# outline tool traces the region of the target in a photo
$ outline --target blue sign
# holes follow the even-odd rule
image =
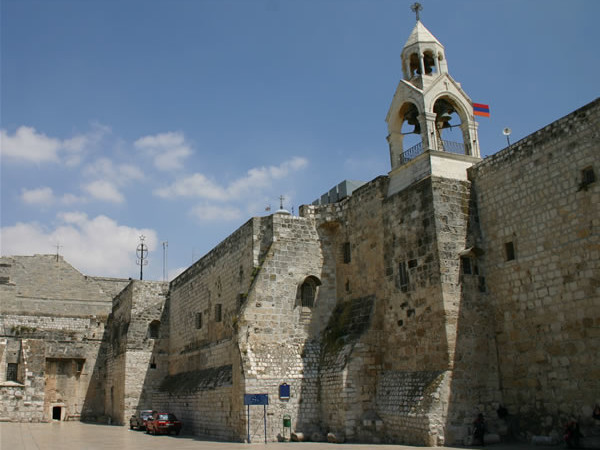
[[[268,405],[269,403],[268,398],[268,394],[245,394],[244,397],[244,405]]]
[[[282,399],[289,399],[290,397],[290,387],[288,384],[284,383],[279,386],[279,398]]]

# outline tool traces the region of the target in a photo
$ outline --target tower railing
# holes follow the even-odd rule
[[[401,154],[400,163],[404,164],[412,160],[418,156],[423,153],[423,146],[421,142],[411,147]],[[465,147],[464,143],[461,143],[444,140],[441,140],[442,147],[444,151],[455,154],[466,154]]]

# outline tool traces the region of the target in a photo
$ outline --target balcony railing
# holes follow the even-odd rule
[[[418,156],[423,153],[423,149],[422,142],[421,142],[411,147],[402,154],[400,160],[401,164],[404,164],[412,160]],[[466,154],[465,149],[465,145],[462,143],[454,142],[445,140],[441,140],[443,151],[456,154]]]

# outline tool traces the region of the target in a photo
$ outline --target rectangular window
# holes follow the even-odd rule
[[[595,182],[596,180],[595,171],[594,173],[593,167],[589,166],[591,167],[587,167],[582,170],[582,177],[581,186],[584,187]]]
[[[461,256],[461,262],[463,274],[467,274],[468,275],[472,274],[472,271],[471,258],[463,256],[462,258]]]
[[[343,245],[343,260],[346,264],[351,262],[351,246],[349,242],[345,242]]]
[[[409,283],[409,276],[406,262],[401,262],[399,265],[399,279],[400,289],[404,292],[408,291]]]
[[[75,360],[75,369],[78,374],[79,374],[82,372],[84,364],[84,360]]]
[[[505,255],[506,261],[511,261],[515,259],[515,254],[514,243],[511,241],[504,244],[505,248]]]
[[[16,363],[8,363],[7,365],[6,378],[7,381],[12,381],[17,382],[18,370],[18,364]]]
[[[201,329],[202,327],[202,314],[201,312],[197,312],[195,315],[195,328],[197,329]]]
[[[215,322],[221,322],[222,320],[222,304],[216,304],[215,307]]]

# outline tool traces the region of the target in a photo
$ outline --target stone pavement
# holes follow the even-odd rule
[[[342,450],[424,450],[428,447],[415,447],[396,445],[353,444],[305,443],[256,443],[250,444],[208,441],[189,436],[156,436],[148,435],[143,432],[130,430],[126,427],[70,422],[35,423],[16,423],[0,422],[0,450],[108,450],[112,449],[127,450],[177,449],[216,450],[258,449],[277,450],[331,450],[335,449]],[[499,444],[486,447],[492,450],[527,450],[562,449],[562,446],[548,447],[521,445],[510,445]],[[479,447],[467,447],[472,450],[479,450]]]

